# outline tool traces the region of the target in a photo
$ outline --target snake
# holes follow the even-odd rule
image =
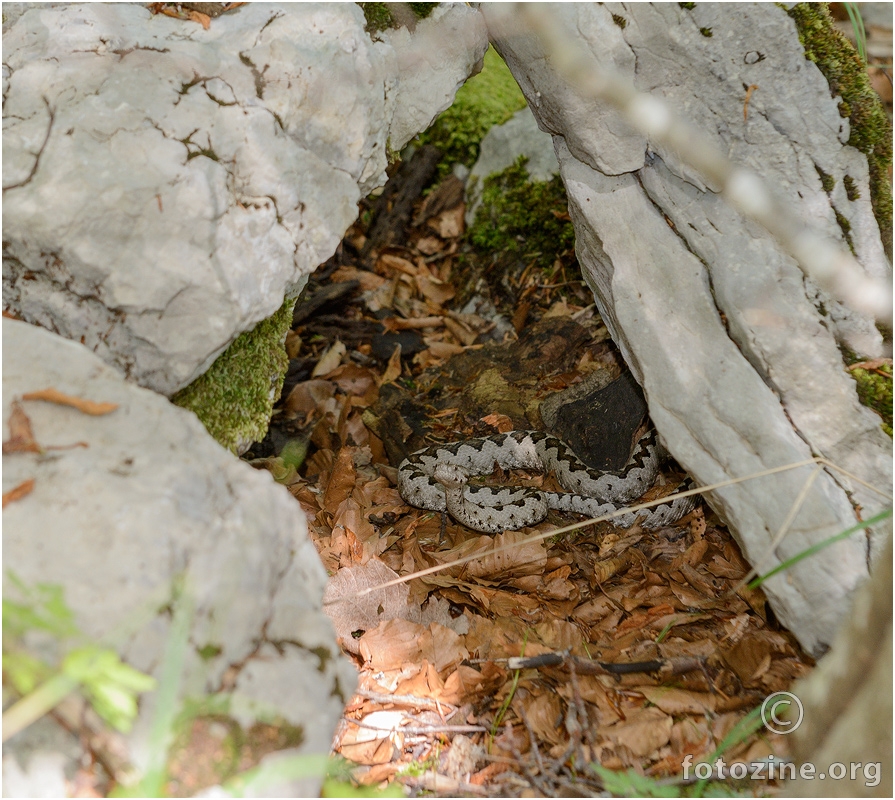
[[[419,508],[448,513],[458,522],[472,529],[487,533],[498,533],[536,524],[544,519],[550,509],[599,517],[616,512],[643,495],[656,479],[663,456],[656,432],[653,428],[638,440],[627,463],[619,471],[600,471],[589,468],[562,439],[541,431],[518,431],[426,447],[411,454],[400,463],[398,470],[398,490],[405,502]],[[496,463],[504,469],[552,470],[565,493],[529,488],[469,485],[469,477],[491,474]],[[650,508],[613,517],[610,521],[616,526],[628,528],[638,521],[645,529],[656,529],[673,523],[691,511],[695,504],[695,496],[679,497],[672,493],[665,503]],[[679,493],[694,486],[687,478],[677,488]]]

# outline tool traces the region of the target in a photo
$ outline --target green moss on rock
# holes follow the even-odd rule
[[[223,446],[234,452],[242,445],[261,440],[266,433],[274,403],[278,399],[288,365],[288,360],[284,348],[285,337],[291,323],[295,298],[289,298],[273,316],[261,322],[253,330],[242,333],[205,373],[171,398],[174,403],[195,413],[211,435]]]
[[[841,110],[850,119],[850,137],[848,143],[867,155],[870,175],[871,201],[887,254],[892,258],[892,195],[888,177],[888,170],[892,162],[892,129],[879,97],[871,86],[864,63],[846,37],[835,28],[826,3],[800,3],[786,11],[794,21],[807,59],[815,63],[827,79],[833,96],[842,96]]]
[[[484,180],[482,204],[469,231],[469,240],[477,248],[488,253],[515,254],[533,259],[542,267],[551,266],[559,252],[574,250],[574,231],[568,216],[568,205],[564,186],[558,176],[547,182],[531,181],[525,166],[526,158],[521,156],[514,165]]]
[[[396,4],[377,2],[360,2],[358,4],[364,12],[366,23],[365,29],[369,34],[400,26],[400,20],[391,6]],[[411,3],[399,4],[407,7],[418,20],[428,17],[439,3],[424,3]]]
[[[514,113],[525,107],[526,101],[518,85],[503,60],[495,50],[489,47],[485,55],[483,68],[480,73],[467,81],[458,91],[452,105],[439,116],[430,128],[418,137],[420,144],[431,144],[439,148],[443,154],[437,179],[444,177],[456,161],[471,168],[478,157],[480,142],[492,127],[507,122]]]
[[[835,187],[835,180],[833,176],[824,171],[815,163],[815,168],[821,180],[822,188],[825,193],[830,194]]]
[[[883,364],[877,370],[871,371],[859,368],[850,371],[856,381],[858,395],[861,402],[879,414],[883,421],[882,426],[888,435],[892,436],[893,415],[892,364]]]
[[[845,174],[843,181],[846,191],[848,199],[853,202],[860,198],[860,193],[854,180],[851,176]]]

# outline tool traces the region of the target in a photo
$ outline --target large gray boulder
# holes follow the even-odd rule
[[[279,717],[302,730],[301,752],[325,754],[356,677],[353,667],[339,652],[329,619],[322,613],[322,597],[327,577],[308,535],[304,513],[288,491],[217,444],[191,413],[170,404],[164,397],[127,382],[118,370],[104,364],[84,346],[25,323],[3,319],[3,420],[7,426],[13,401],[25,393],[51,387],[66,394],[120,406],[107,416],[88,416],[68,407],[40,402],[24,402],[36,439],[48,452],[3,455],[3,493],[31,478],[34,492],[4,508],[4,567],[30,586],[41,583],[61,586],[79,627],[91,641],[112,645],[130,665],[159,678],[179,579],[194,603],[180,698],[220,692],[230,700],[231,713],[246,727],[256,719]],[[130,743],[130,758],[143,767],[155,694],[146,695]],[[316,792],[320,782],[311,780],[291,790]],[[7,580],[4,592],[16,592]]]
[[[3,96],[4,306],[25,319],[83,343],[139,384],[169,395],[198,377],[235,337],[273,314],[333,252],[357,213],[357,201],[383,182],[389,157],[444,109],[485,53],[487,39],[481,15],[462,4],[439,7],[411,33],[404,28],[369,36],[361,9],[355,3],[249,3],[213,20],[206,31],[198,23],[152,14],[144,4],[89,3],[12,9],[17,16],[3,33]]]
[[[859,404],[854,383],[844,367],[839,344],[869,355],[879,354],[881,341],[871,319],[827,297],[768,233],[741,216],[676,153],[633,130],[613,107],[590,98],[557,73],[539,38],[519,25],[518,15],[499,3],[482,6],[492,39],[522,88],[541,128],[552,133],[576,232],[578,256],[603,318],[645,393],[652,417],[668,449],[702,486],[821,456],[884,491],[892,484],[891,443],[874,414]],[[866,156],[846,144],[850,131],[823,75],[805,56],[792,20],[777,6],[742,4],[698,4],[689,10],[678,4],[571,4],[551,6],[551,18],[586,48],[593,68],[610,68],[690,120],[736,163],[754,171],[798,209],[807,224],[844,243],[841,219],[849,220],[855,255],[870,276],[891,274],[870,205]],[[762,573],[886,506],[886,499],[838,471],[808,466],[710,492],[708,501],[729,524],[750,562]],[[867,576],[874,540],[860,533],[794,566],[764,585],[776,613],[811,653],[822,653],[838,626],[853,588]],[[745,86],[758,86],[744,115]],[[832,190],[820,173],[833,177]]]

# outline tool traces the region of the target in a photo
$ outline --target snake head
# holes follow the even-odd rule
[[[457,465],[451,464],[441,464],[433,471],[433,478],[448,489],[460,488],[468,482],[468,476],[467,472]]]

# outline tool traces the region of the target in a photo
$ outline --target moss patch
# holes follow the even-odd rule
[[[391,7],[394,4],[378,2],[361,2],[357,3],[363,11],[366,21],[365,31],[372,33],[401,26],[400,14],[396,14]],[[428,17],[439,3],[407,3],[402,5],[407,6],[418,20]]]
[[[867,155],[870,175],[871,201],[887,254],[892,258],[892,194],[888,179],[888,170],[892,162],[892,129],[879,97],[872,89],[864,64],[847,38],[836,30],[826,3],[801,3],[786,11],[795,23],[807,59],[815,63],[827,79],[833,96],[841,96],[840,112],[850,120],[850,137],[848,143]]]
[[[495,252],[516,254],[543,267],[551,266],[559,252],[574,250],[574,231],[568,215],[568,205],[564,186],[558,176],[547,182],[531,182],[527,173],[525,157],[520,157],[512,166],[486,179],[483,186],[482,205],[469,232],[469,240],[477,249],[491,253]]]
[[[493,126],[503,124],[516,112],[526,106],[526,101],[518,85],[503,60],[491,46],[484,57],[484,66],[480,73],[469,80],[458,90],[453,104],[439,116],[430,128],[418,137],[419,144],[431,144],[439,148],[443,154],[438,175],[439,180],[445,176],[455,161],[471,167],[478,157],[480,142]]]
[[[278,399],[288,365],[288,360],[283,345],[286,333],[290,326],[295,298],[286,300],[281,308],[270,318],[261,322],[253,330],[242,333],[205,373],[171,398],[174,403],[195,413],[211,435],[223,446],[235,452],[240,442],[260,441],[266,433],[274,403]]]
[[[856,381],[858,395],[861,402],[879,414],[883,421],[882,426],[888,435],[892,436],[893,415],[892,368],[891,364],[884,364],[872,371],[859,368],[850,371]]]

